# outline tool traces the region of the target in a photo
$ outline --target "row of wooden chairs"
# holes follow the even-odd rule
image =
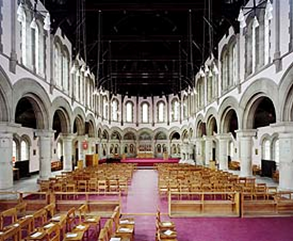
[[[133,218],[121,218],[120,206],[117,206],[112,214],[110,219],[107,220],[104,226],[101,230],[98,239],[98,241],[110,241],[112,237],[113,238],[120,238],[121,241],[132,241],[134,240],[135,228],[135,223]]]
[[[162,221],[161,218],[161,213],[159,209],[159,207],[156,214],[156,241],[177,241],[177,235],[176,228],[174,222],[168,221]]]

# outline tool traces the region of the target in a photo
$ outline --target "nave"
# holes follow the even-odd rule
[[[288,241],[293,239],[293,233],[290,231],[293,224],[293,217],[271,218],[232,218],[228,217],[222,218],[218,217],[176,218],[169,218],[167,214],[168,212],[168,201],[164,198],[160,198],[158,191],[158,172],[154,169],[138,169],[134,172],[127,196],[122,196],[121,211],[123,217],[132,217],[135,221],[135,234],[134,239],[140,241],[148,241],[155,240],[156,224],[156,213],[158,206],[162,213],[162,220],[170,220],[175,223],[177,234],[177,239],[183,241],[233,241],[237,240],[244,241],[250,240],[267,241]],[[36,176],[27,179],[15,182],[14,188],[23,191],[34,191],[38,189],[38,185],[36,185]],[[256,182],[266,182],[266,179],[258,177]],[[102,218],[102,227],[106,222],[107,218]],[[87,240],[97,240],[91,237]],[[59,174],[58,172],[53,174]],[[268,183],[270,186],[272,183]]]

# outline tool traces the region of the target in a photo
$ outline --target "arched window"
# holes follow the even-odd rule
[[[158,112],[157,111],[158,122],[160,122],[160,123],[165,121],[165,106],[164,102],[160,101],[162,102],[159,102],[157,106],[157,110]]]
[[[245,36],[245,72],[246,76],[250,75],[252,72],[253,71],[252,66],[252,38],[255,36],[252,36],[252,21],[248,22],[246,35]]]
[[[188,109],[187,96],[184,96],[183,101],[183,119],[186,119],[188,115]]]
[[[126,122],[130,122],[129,123],[133,122],[133,103],[131,102],[127,102],[126,105]]]
[[[269,63],[270,59],[270,34],[271,24],[271,20],[269,20],[266,16],[264,19],[264,63],[265,65]]]
[[[214,86],[213,81],[214,78],[213,74],[209,74],[207,78],[207,100],[209,104],[212,100],[213,96],[213,84]]]
[[[265,139],[262,144],[262,159],[267,160],[271,160],[271,150],[270,141],[267,139]]]
[[[25,160],[29,160],[29,146],[27,141],[23,140],[21,142],[21,159],[20,159],[21,161]]]
[[[18,161],[18,150],[16,142],[13,140],[12,151],[12,161],[14,162]]]
[[[115,98],[112,102],[112,120],[114,121],[118,121],[118,102]]]
[[[225,90],[227,89],[229,81],[229,60],[228,55],[229,57],[228,52],[226,48],[225,50],[223,50],[221,61],[221,69],[222,85],[222,90],[226,91]]]
[[[78,102],[80,99],[80,70],[77,70],[75,77],[75,98]]]
[[[179,121],[180,107],[179,103],[177,99],[174,99],[172,102],[172,108],[171,112],[172,116],[172,121]]]
[[[25,13],[23,13],[23,18],[21,22],[21,61],[24,66],[27,66],[27,14]]]
[[[68,93],[69,79],[69,54],[67,49],[65,49],[64,48],[62,57],[63,69],[62,67],[63,71],[63,79],[62,84],[63,82],[63,88],[66,93]]]
[[[103,99],[103,115],[104,119],[108,119],[108,106],[109,104],[106,96],[104,96]]]
[[[258,23],[254,20],[252,20],[252,35],[251,39],[252,43],[252,71],[255,72],[257,68],[259,61],[259,44],[260,40],[259,31],[259,25],[255,24]]]
[[[204,100],[205,96],[204,89],[204,78],[202,77],[198,80],[197,85],[197,94],[198,92],[197,99],[197,106],[198,108],[202,108],[204,105]]]
[[[53,49],[54,59],[54,75],[55,83],[58,88],[62,88],[62,58],[61,49],[61,45],[59,41],[60,40],[55,40]]]
[[[238,65],[237,52],[237,48],[236,41],[235,41],[231,44],[230,51],[230,62],[229,69],[230,67],[229,74],[230,72],[229,83],[228,82],[229,87],[230,87],[234,86],[237,80],[238,76]]]
[[[61,140],[59,140],[57,144],[57,156],[59,160],[60,160],[63,155],[63,144]]]
[[[279,163],[279,150],[280,152],[279,147],[279,139],[277,139],[274,141],[273,150],[273,158],[276,163]]]
[[[143,103],[142,106],[142,122],[144,123],[148,123],[149,121],[149,107],[148,103]]]
[[[39,54],[40,54],[39,37],[39,27],[37,24],[36,26],[33,30],[32,28],[32,45],[33,43],[32,51],[33,59],[35,70],[35,71],[38,75],[40,72]]]

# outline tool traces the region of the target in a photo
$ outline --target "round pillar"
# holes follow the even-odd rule
[[[222,170],[228,170],[228,146],[229,142],[231,139],[231,135],[227,133],[223,134],[220,134],[217,136],[219,141],[219,169]]]
[[[36,132],[36,136],[39,137],[39,146],[40,152],[39,150],[40,156],[39,155],[40,161],[40,165],[39,176],[40,180],[48,180],[51,175],[51,153],[52,145],[53,131],[47,130],[39,130]]]
[[[252,152],[253,142],[252,138],[255,137],[257,131],[255,130],[240,130],[238,131],[237,132],[237,137],[239,138],[240,144],[240,176],[245,177],[253,176],[252,175]]]
[[[70,134],[64,135],[63,133],[63,146],[64,150],[63,169],[65,171],[72,171],[72,141],[74,136]]]
[[[7,131],[1,130],[0,131],[0,157],[1,155],[0,162],[0,190],[8,190],[12,188],[13,186],[13,175],[12,154],[12,139],[13,141],[12,133]]]

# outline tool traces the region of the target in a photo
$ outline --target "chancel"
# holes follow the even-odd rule
[[[125,0],[5,0],[0,3],[0,240],[29,240],[66,241],[74,240],[101,241],[194,241],[235,240],[244,241],[293,240],[293,66],[293,0],[180,0]]]

